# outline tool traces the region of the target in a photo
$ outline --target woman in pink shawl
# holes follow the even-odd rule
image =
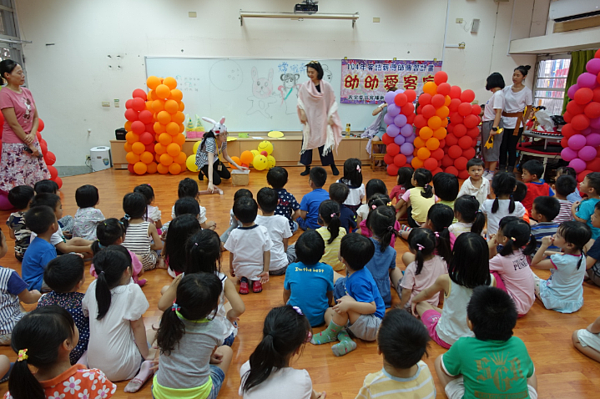
[[[322,80],[323,76],[323,70],[319,61],[311,61],[307,66],[307,74],[310,80],[301,85],[298,100],[298,112],[300,120],[303,125],[303,138],[300,162],[307,168],[300,174],[304,176],[309,174],[312,157],[312,150],[318,147],[322,166],[330,165],[333,175],[340,175],[335,165],[332,151],[337,149],[342,137],[342,125],[338,113],[338,107],[332,87],[328,82]]]

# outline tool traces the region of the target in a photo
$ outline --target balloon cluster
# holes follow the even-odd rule
[[[413,159],[415,135],[413,125],[415,117],[413,103],[416,98],[416,92],[413,90],[405,90],[400,89],[392,92],[388,92],[385,96],[384,99],[387,104],[387,112],[383,120],[387,126],[386,133],[382,136],[382,140],[386,146],[386,154],[383,161],[387,164],[387,172],[389,175],[396,176],[399,168],[407,166]]]
[[[129,164],[128,168],[130,172],[140,175],[147,173],[156,173],[157,167],[155,160],[154,142],[155,140],[153,126],[153,115],[151,111],[147,109],[147,95],[145,91],[141,89],[135,89],[132,94],[132,99],[127,100],[125,106],[126,106],[125,117],[127,121],[124,126],[127,131],[124,148],[127,153],[126,158]]]
[[[275,167],[276,161],[272,154],[274,148],[271,142],[266,140],[259,143],[257,150],[243,151],[239,158],[234,156],[232,160],[241,166],[252,167],[259,171]]]
[[[600,153],[597,149],[600,145],[600,49],[586,65],[587,72],[582,73],[577,79],[577,83],[569,88],[567,94],[571,101],[567,104],[566,111],[563,116],[566,124],[562,129],[563,138],[561,144],[563,148],[561,156],[578,174],[578,181],[582,181],[588,173],[600,171]]]
[[[50,180],[56,182],[60,190],[63,184],[62,179],[58,175],[57,169],[53,166],[56,161],[56,157],[55,154],[48,150],[48,145],[46,141],[42,137],[41,132],[44,129],[45,125],[42,119],[39,119],[38,131],[36,133],[42,154],[51,176]]]

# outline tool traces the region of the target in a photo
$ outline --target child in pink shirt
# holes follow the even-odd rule
[[[391,201],[387,195],[379,194],[374,194],[368,203],[369,214],[375,209],[380,206],[391,206]],[[369,238],[373,236],[372,232],[368,226],[368,217],[359,223],[359,233],[364,236]],[[402,227],[400,223],[396,220],[393,228],[397,231],[400,231]],[[393,249],[396,239],[396,235],[392,234],[390,245]]]
[[[413,188],[411,181],[413,173],[413,169],[409,167],[403,167],[398,170],[397,185],[393,188],[390,194],[390,198],[393,202],[395,198],[396,204],[408,189]]]

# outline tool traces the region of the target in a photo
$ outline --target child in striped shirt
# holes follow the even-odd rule
[[[577,189],[577,182],[575,178],[567,174],[557,177],[555,187],[556,198],[559,202],[560,206],[560,211],[558,215],[553,221],[557,223],[560,223],[573,220],[572,207],[572,203],[566,198]]]
[[[388,312],[383,319],[377,336],[378,346],[378,352],[383,355],[383,367],[379,372],[368,374],[365,379],[363,386],[357,395],[357,399],[379,398],[384,399],[423,398],[436,397],[436,390],[431,373],[427,365],[421,359],[426,352],[429,339],[428,333],[424,325],[406,311],[397,308]]]

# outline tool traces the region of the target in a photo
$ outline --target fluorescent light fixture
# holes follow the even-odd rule
[[[355,23],[359,18],[359,13],[349,14],[330,14],[326,13],[308,14],[297,14],[290,12],[261,12],[241,11],[240,9],[240,24],[242,27],[244,18],[259,18],[282,19],[300,20],[299,21],[311,19],[332,20],[351,20],[353,29],[355,27]]]

